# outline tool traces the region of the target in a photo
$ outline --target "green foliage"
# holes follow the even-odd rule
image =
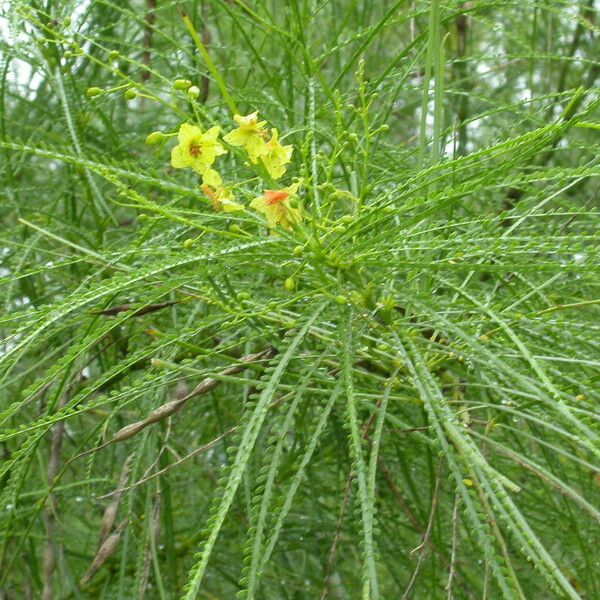
[[[593,2],[412,2],[385,0],[201,1],[13,0],[0,8],[0,299],[0,595],[7,598],[318,599],[600,598],[599,527],[600,252],[597,180],[600,173],[599,33]],[[287,172],[275,183],[272,169],[228,143],[217,169],[243,210],[218,212],[192,169],[171,169],[169,156],[181,123],[232,130],[234,113],[257,112],[294,150]],[[291,219],[270,230],[252,204],[266,189],[283,190],[302,180],[298,195],[285,200]]]

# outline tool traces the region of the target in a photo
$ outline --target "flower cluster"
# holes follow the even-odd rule
[[[291,160],[293,149],[292,145],[282,145],[279,139],[279,131],[272,127],[269,134],[266,129],[267,121],[259,121],[257,111],[245,116],[236,114],[232,117],[238,126],[219,140],[220,126],[214,126],[204,132],[199,126],[186,123],[181,125],[177,134],[178,143],[171,151],[171,165],[175,168],[191,168],[201,176],[202,180],[201,190],[210,200],[215,211],[231,212],[244,210],[244,206],[235,200],[232,190],[224,185],[220,174],[214,167],[216,159],[227,152],[223,144],[242,149],[247,156],[251,164],[262,168],[262,173],[266,172],[271,180],[278,180],[284,175]],[[248,206],[265,215],[268,227],[273,229],[279,226],[289,230],[302,220],[302,213],[298,205],[297,195],[299,182],[279,190],[267,189]]]

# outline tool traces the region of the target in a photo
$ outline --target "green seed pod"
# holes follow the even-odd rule
[[[124,98],[127,100],[132,100],[136,98],[137,97],[137,93],[135,90],[131,89],[127,89],[123,94]]]
[[[295,282],[293,278],[287,278],[284,282],[284,288],[289,291],[294,291],[295,287]]]
[[[173,89],[186,91],[189,90],[192,85],[192,82],[186,79],[178,79],[173,82],[172,87]]]
[[[298,245],[294,247],[292,251],[293,255],[298,256],[303,253],[303,246],[299,245]]]
[[[111,50],[108,54],[108,60],[110,61],[114,61],[118,59],[120,55],[118,51],[114,50]]]

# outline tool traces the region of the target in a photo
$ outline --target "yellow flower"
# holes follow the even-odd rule
[[[220,176],[210,167],[217,157],[227,152],[217,140],[220,131],[219,127],[215,126],[204,132],[199,127],[185,123],[180,126],[178,134],[178,145],[173,148],[171,155],[171,165],[175,168],[183,168],[190,167],[208,179],[205,183],[213,182],[218,178],[220,183]]]
[[[254,199],[249,205],[259,212],[264,214],[269,228],[275,228],[278,224],[286,229],[291,230],[293,225],[302,221],[302,215],[301,210],[292,206],[290,200],[296,193],[300,183],[296,183],[281,190],[266,190],[261,197]]]
[[[277,129],[271,129],[271,138],[266,144],[266,153],[260,157],[270,176],[274,179],[279,179],[286,171],[285,165],[290,162],[293,149],[292,145],[282,146],[278,139],[278,133]]]
[[[234,201],[232,193],[229,189],[219,185],[212,189],[209,185],[202,185],[201,190],[211,201],[213,208],[216,212],[232,212],[244,210],[244,206]]]
[[[252,162],[256,163],[259,157],[265,155],[267,151],[265,139],[267,134],[264,130],[266,121],[258,121],[258,110],[246,116],[236,114],[233,118],[238,125],[238,127],[223,137],[224,141],[232,146],[243,147]]]
[[[220,174],[216,170],[206,167],[205,171],[202,174],[202,180],[203,184],[214,187],[218,187],[222,185],[222,180]]]

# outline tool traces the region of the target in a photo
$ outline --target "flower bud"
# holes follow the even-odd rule
[[[293,278],[287,278],[284,282],[284,288],[288,291],[294,291],[295,287],[295,282]]]
[[[94,97],[104,94],[105,91],[103,89],[96,87],[91,87],[87,89],[86,93],[87,97],[91,98]]]
[[[146,137],[145,142],[147,145],[152,146],[158,145],[160,143],[166,138],[165,134],[159,131],[153,131]]]
[[[111,50],[108,54],[108,60],[110,61],[114,61],[118,59],[120,55],[118,51],[114,50]]]
[[[131,89],[127,89],[123,94],[124,98],[127,100],[132,100],[136,98],[137,97],[137,93],[135,90]]]
[[[195,100],[199,97],[200,93],[200,89],[196,86],[192,86],[188,89],[187,94],[189,99],[191,100]]]
[[[173,89],[187,91],[192,86],[192,82],[186,79],[178,79],[173,82],[172,87]]]
[[[303,251],[303,246],[299,245],[298,245],[294,247],[292,253],[294,254],[292,255],[299,256]]]
[[[64,18],[63,22],[63,26],[66,28],[70,27],[71,23],[72,22],[71,17],[68,16]]]

